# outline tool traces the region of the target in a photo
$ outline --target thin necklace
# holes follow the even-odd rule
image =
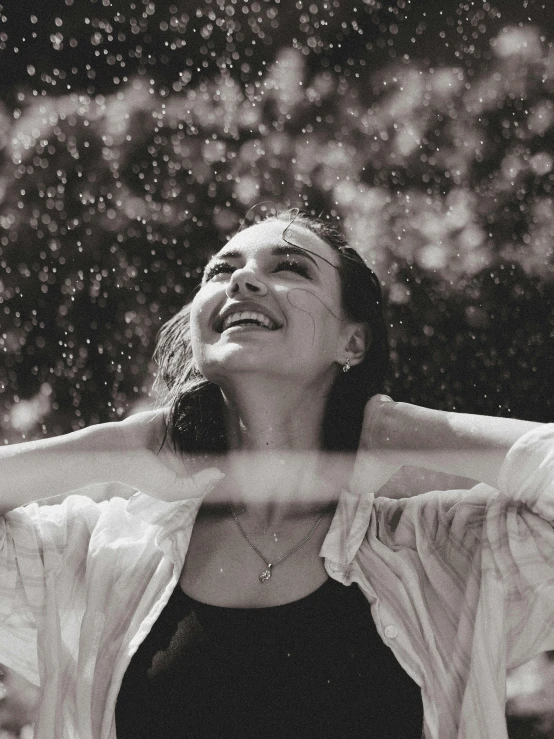
[[[266,569],[259,574],[259,579],[262,584],[268,581],[272,575],[272,569],[286,560],[302,547],[314,533],[319,524],[326,514],[327,510],[323,512],[319,518],[315,522],[309,531],[300,542],[295,545],[291,550],[273,562],[269,562],[267,558],[262,553],[253,543],[243,528],[235,511],[231,503],[229,503],[230,512],[240,531],[247,542],[263,561],[266,565]]]

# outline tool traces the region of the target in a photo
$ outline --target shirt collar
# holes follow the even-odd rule
[[[155,540],[164,550],[164,540],[178,530],[191,528],[204,498],[225,475],[217,468],[209,468],[184,481],[183,499],[176,501],[165,501],[139,493],[132,496],[126,505],[130,513],[151,524],[161,528]],[[336,511],[320,551],[320,556],[345,566],[350,565],[357,553],[368,530],[374,503],[374,494],[358,494],[345,487],[340,494]]]
[[[183,481],[182,492],[182,498],[175,501],[166,501],[138,492],[133,495],[127,503],[127,511],[148,524],[159,527],[155,540],[157,546],[168,556],[176,561],[184,556],[198,511],[205,497],[225,475],[218,468],[208,468]]]
[[[355,557],[368,530],[374,502],[374,494],[361,495],[346,488],[341,491],[336,511],[327,534],[320,551],[320,556],[345,566],[349,566]]]

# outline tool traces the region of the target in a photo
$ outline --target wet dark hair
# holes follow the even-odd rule
[[[370,342],[363,361],[346,372],[339,372],[328,398],[322,430],[323,448],[331,451],[355,451],[359,443],[365,404],[373,394],[385,391],[385,384],[389,369],[389,353],[387,331],[384,319],[381,287],[378,279],[356,251],[349,247],[344,236],[333,223],[297,209],[278,211],[265,221],[282,221],[285,225],[282,238],[289,244],[287,230],[293,224],[305,228],[318,236],[338,254],[342,304],[348,320],[365,324],[369,330]],[[219,387],[199,375],[195,365],[190,342],[190,304],[188,304],[162,327],[154,357],[158,364],[158,390],[161,386],[160,401],[169,408],[168,431],[174,447],[181,451],[207,453],[221,453],[227,451],[223,415],[223,398]]]

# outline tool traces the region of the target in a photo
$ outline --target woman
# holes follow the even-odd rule
[[[554,538],[553,427],[528,422],[441,412],[397,402],[379,394],[388,362],[378,281],[362,261],[325,223],[293,211],[269,219],[236,234],[208,265],[195,299],[163,329],[158,357],[170,393],[165,413],[141,413],[120,423],[100,425],[59,438],[2,449],[0,485],[5,513],[1,556],[3,639],[0,656],[5,671],[41,687],[35,728],[40,739],[138,737],[405,737],[504,737],[505,670],[554,645]],[[434,492],[398,501],[373,495],[398,468],[408,463],[485,482],[469,491]],[[34,499],[114,479],[140,491],[127,502],[120,498],[96,504],[85,495],[69,496],[61,505],[20,507]]]

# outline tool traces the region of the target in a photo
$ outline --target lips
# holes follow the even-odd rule
[[[214,329],[220,333],[228,329],[239,326],[256,326],[269,330],[276,330],[281,327],[280,322],[264,307],[256,305],[241,303],[242,304],[229,306],[223,310],[214,323]]]
[[[276,328],[275,324],[266,316],[259,312],[249,311],[243,311],[239,312],[234,312],[226,316],[223,322],[222,331],[233,326],[242,325],[255,325],[272,330]]]

